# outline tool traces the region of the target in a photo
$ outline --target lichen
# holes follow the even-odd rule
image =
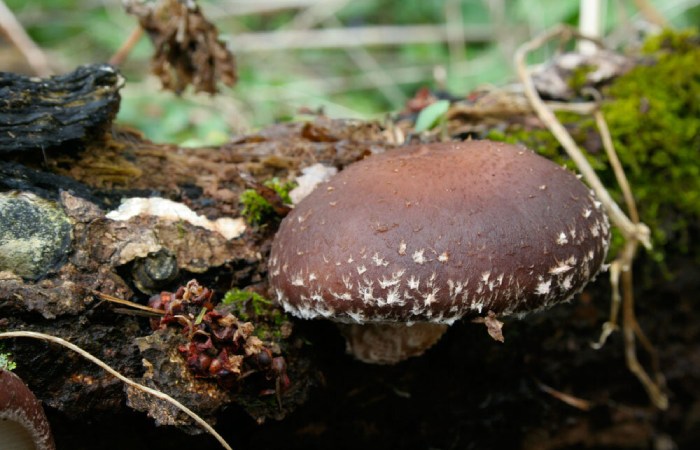
[[[666,31],[647,40],[638,65],[603,89],[604,101],[602,109],[610,130],[615,147],[632,187],[642,221],[650,226],[655,247],[653,257],[660,262],[668,252],[700,253],[700,246],[692,247],[690,236],[700,222],[700,73],[700,37],[695,30],[678,32]],[[591,118],[569,114],[558,114],[559,118],[580,146],[587,150],[588,158],[615,199],[622,205],[622,197]],[[561,147],[549,131],[542,129],[530,129],[518,124],[503,130],[491,130],[487,138],[513,143],[520,143],[547,157],[572,168]],[[612,256],[622,240],[618,236],[613,239]]]
[[[253,189],[246,189],[240,196],[240,201],[243,206],[242,214],[248,223],[255,225],[260,225],[276,219],[278,217],[273,207],[267,199]],[[290,205],[293,203],[288,193],[297,185],[292,181],[282,182],[277,178],[273,178],[263,183],[266,187],[273,189],[280,197],[283,203]]]

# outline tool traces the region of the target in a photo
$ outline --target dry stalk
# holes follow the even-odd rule
[[[160,316],[164,315],[165,311],[158,309],[153,308],[136,303],[116,297],[97,291],[93,291],[94,295],[95,295],[102,300],[127,306],[133,308],[151,313]]]
[[[658,368],[658,355],[654,347],[641,330],[635,315],[634,308],[632,265],[639,243],[651,249],[650,232],[647,226],[639,221],[636,205],[623,169],[615,151],[607,124],[599,109],[594,110],[593,114],[607,154],[618,183],[621,188],[630,217],[627,216],[612,198],[569,133],[540,97],[535,87],[526,65],[526,57],[528,53],[542,46],[549,41],[558,38],[562,43],[574,38],[593,42],[602,47],[601,43],[596,39],[584,36],[573,29],[563,25],[554,28],[519,47],[515,55],[515,64],[526,95],[534,111],[560,143],[606,209],[612,221],[621,231],[625,240],[624,248],[612,263],[610,271],[612,294],[610,318],[604,325],[598,342],[593,344],[594,348],[600,348],[612,332],[616,330],[620,306],[622,309],[622,328],[627,366],[642,384],[654,405],[660,409],[666,409],[668,405],[668,398],[662,390],[663,381]],[[652,379],[638,361],[636,350],[636,338],[640,341],[652,357],[652,366],[656,380]],[[622,284],[622,296],[620,292],[620,280]]]
[[[660,27],[666,27],[669,25],[668,21],[649,0],[634,0],[635,5],[645,19],[650,22]]]
[[[205,430],[218,440],[222,447],[228,450],[232,450],[232,447],[207,422],[194,412],[180,402],[166,394],[138,383],[126,377],[96,357],[76,345],[58,337],[38,332],[24,331],[9,331],[0,333],[0,339],[24,337],[46,341],[58,344],[75,352],[131,387],[142,391],[171,404],[189,416]]]
[[[47,77],[53,74],[48,58],[37,44],[33,41],[19,21],[3,0],[0,0],[0,35],[4,35],[13,46],[22,54],[37,76],[43,77]]]
[[[122,65],[138,42],[139,42],[144,33],[143,28],[139,25],[138,25],[127,38],[125,41],[110,59],[109,64],[117,67]]]

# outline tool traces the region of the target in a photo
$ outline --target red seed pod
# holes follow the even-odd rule
[[[201,373],[206,373],[208,370],[211,364],[212,360],[212,358],[205,354],[200,354],[198,360],[198,365],[197,370]]]

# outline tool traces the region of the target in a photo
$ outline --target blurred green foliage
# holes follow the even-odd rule
[[[369,25],[388,25],[443,24],[454,20],[466,32],[475,27],[486,25],[493,27],[493,39],[487,42],[469,42],[456,51],[444,43],[376,46],[358,49],[299,49],[293,47],[279,51],[259,52],[237,52],[237,37],[243,33],[283,31],[292,28],[301,10],[279,8],[250,13],[235,12],[241,6],[266,7],[266,1],[246,2],[199,0],[199,4],[236,53],[240,78],[238,85],[232,89],[225,88],[217,99],[185,92],[180,99],[162,91],[147,75],[152,46],[144,37],[134,49],[121,70],[128,79],[118,120],[144,131],[153,141],[216,145],[229,136],[283,120],[297,120],[299,108],[322,109],[330,116],[370,118],[401,109],[404,101],[425,85],[461,96],[483,83],[502,84],[513,78],[512,53],[517,45],[557,23],[575,24],[578,19],[578,1],[522,0],[464,0],[458,3],[447,0],[356,0],[346,3],[336,12],[331,1],[314,3],[318,19],[313,28],[357,27]],[[120,0],[57,0],[47,1],[5,0],[40,46],[47,51],[58,70],[67,71],[80,64],[107,61],[127,38],[136,25],[136,20],[124,12]],[[652,1],[679,27],[700,21],[700,6],[687,2]],[[610,31],[634,19],[633,2],[607,2],[606,27]],[[378,85],[370,74],[382,69],[394,85]],[[372,67],[356,63],[354,51],[365,52],[374,63]],[[550,56],[551,48],[535,53],[533,62]],[[433,77],[436,67],[444,68],[444,77]],[[2,64],[9,59],[0,58],[0,70],[12,70]],[[449,12],[455,3],[462,17]]]

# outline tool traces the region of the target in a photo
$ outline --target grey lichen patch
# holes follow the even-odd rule
[[[43,199],[31,193],[17,192],[0,193],[0,263],[0,271],[9,271],[25,279],[36,280],[57,269],[65,259],[70,249],[72,238],[72,224],[62,208],[54,202]]]

